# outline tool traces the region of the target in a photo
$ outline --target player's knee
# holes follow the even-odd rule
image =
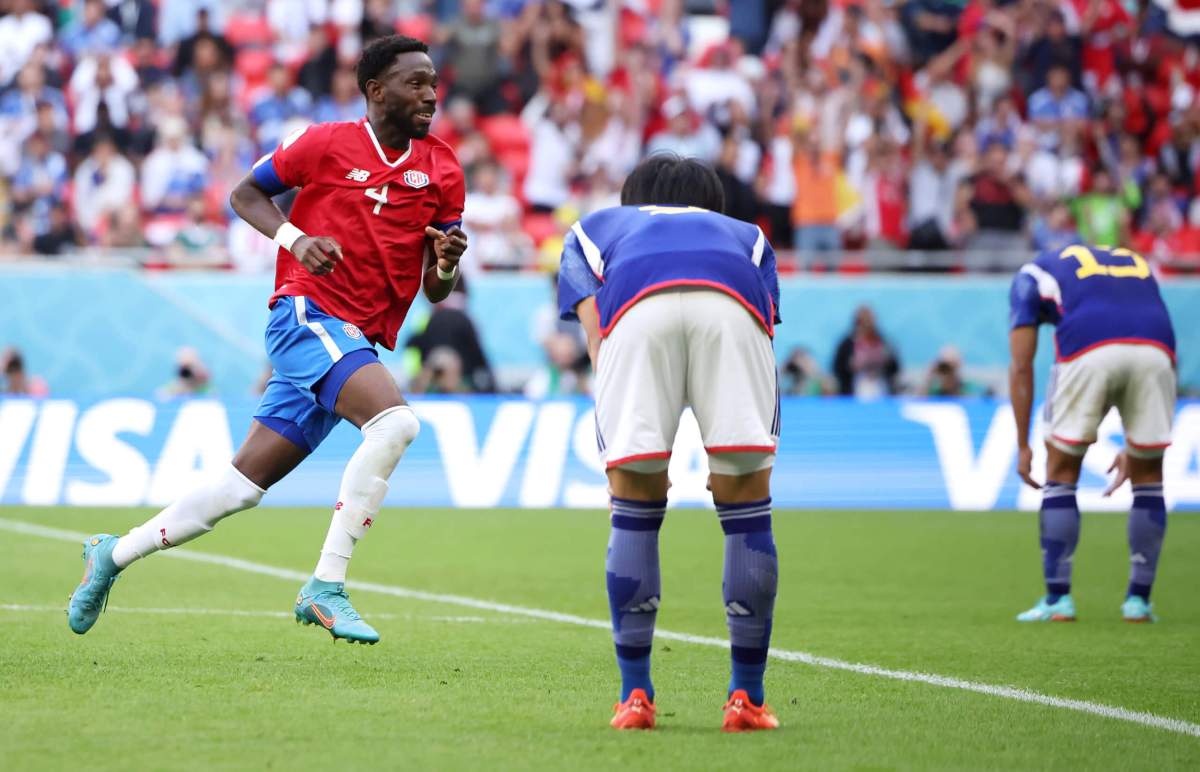
[[[364,424],[361,430],[365,440],[377,441],[389,455],[393,455],[398,459],[419,434],[420,422],[411,406],[401,405],[384,410]]]
[[[1132,447],[1127,443],[1128,466],[1127,471],[1132,484],[1136,485],[1163,482],[1163,452],[1159,449],[1152,449],[1146,450]]]
[[[251,481],[236,468],[231,466],[226,474],[220,481],[218,485],[218,494],[220,502],[217,508],[221,513],[221,517],[258,506],[266,491]]]

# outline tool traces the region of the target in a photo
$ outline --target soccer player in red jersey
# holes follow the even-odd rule
[[[95,623],[114,579],[131,562],[209,532],[223,517],[256,506],[267,489],[292,471],[344,417],[360,429],[364,440],[346,466],[331,524],[313,577],[301,588],[295,607],[296,620],[324,626],[334,637],[375,644],[379,634],[358,616],[343,588],[352,548],[373,523],[388,488],[387,480],[419,428],[417,417],[378,358],[375,344],[393,349],[401,323],[420,288],[434,304],[448,297],[468,242],[460,226],[465,193],[463,172],[450,147],[428,133],[436,105],[437,74],[423,42],[395,35],[374,41],[364,49],[356,70],[367,103],[367,116],[358,121],[314,125],[289,135],[273,153],[261,159],[231,194],[231,205],[241,217],[280,245],[265,345],[274,370],[245,441],[222,476],[189,493],[122,538],[99,533],[84,544],[85,575],[70,601],[69,626],[83,634]],[[300,187],[289,220],[270,198],[293,187]]]

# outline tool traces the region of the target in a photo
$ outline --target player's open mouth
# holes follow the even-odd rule
[[[432,110],[427,112],[418,112],[414,114],[415,120],[419,123],[431,124],[433,118],[433,114]]]

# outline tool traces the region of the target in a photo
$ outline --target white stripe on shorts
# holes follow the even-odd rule
[[[343,354],[322,325],[316,322],[308,322],[307,315],[306,297],[296,296],[294,300],[297,318],[298,322],[307,327],[316,334],[331,357],[332,361],[336,363],[342,358]]]

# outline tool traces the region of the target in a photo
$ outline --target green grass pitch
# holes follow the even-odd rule
[[[79,545],[0,527],[0,769],[1122,769],[1200,768],[1200,737],[1061,708],[793,662],[772,661],[766,690],[784,725],[778,732],[728,736],[718,732],[727,673],[727,651],[695,643],[658,641],[654,661],[660,722],[654,733],[618,733],[606,725],[617,687],[609,634],[602,629],[360,590],[351,597],[384,638],[375,648],[333,643],[322,629],[295,626],[289,616],[299,582],[230,567],[157,556],[133,567],[116,583],[107,612],[84,638],[70,634],[62,609],[81,572]],[[1158,625],[1128,625],[1118,619],[1127,568],[1124,517],[1085,514],[1075,580],[1079,623],[1023,626],[1012,621],[1040,592],[1035,518],[1033,513],[779,512],[775,519],[782,573],[773,644],[780,649],[1021,688],[1200,724],[1200,518],[1173,515],[1154,596]],[[608,615],[602,574],[608,524],[603,512],[387,510],[357,552],[350,579],[603,619]],[[663,630],[724,638],[720,585],[721,533],[711,512],[672,511],[663,530]],[[300,571],[311,570],[328,521],[326,510],[264,509],[232,517],[209,536],[182,548]],[[122,531],[145,518],[146,511],[3,508],[0,518],[81,532]]]

